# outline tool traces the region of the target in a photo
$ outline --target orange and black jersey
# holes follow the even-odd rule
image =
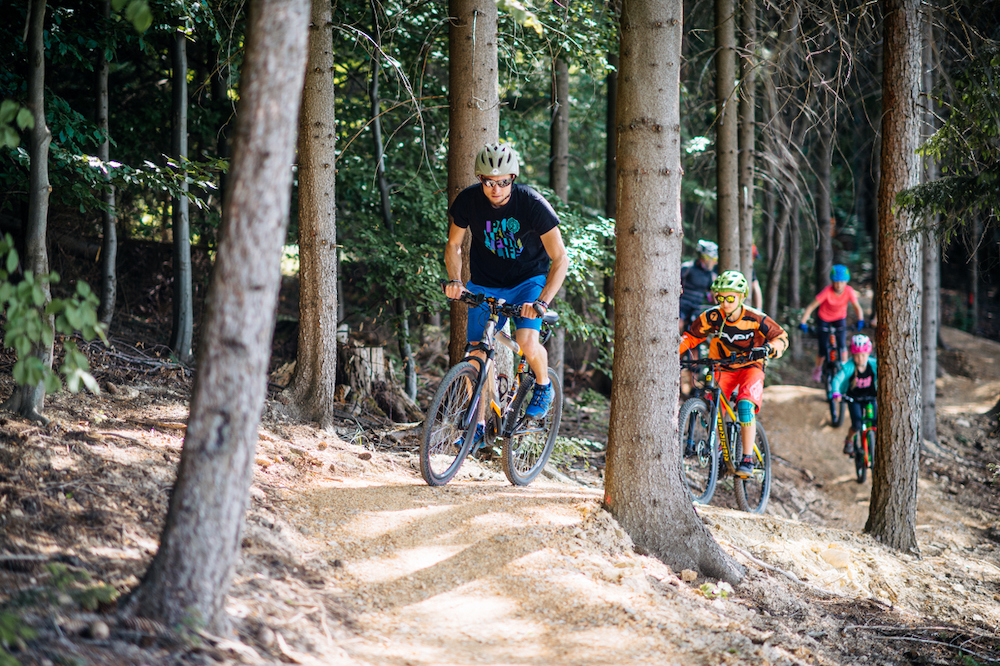
[[[741,354],[769,342],[774,349],[776,356],[780,356],[788,346],[788,336],[786,331],[771,318],[759,310],[744,306],[736,322],[727,321],[720,307],[716,306],[700,314],[683,335],[680,347],[680,354],[695,347],[710,335],[716,334],[710,344],[710,358],[725,358],[734,353]],[[763,368],[763,361],[755,361],[728,367],[732,370],[754,366]]]

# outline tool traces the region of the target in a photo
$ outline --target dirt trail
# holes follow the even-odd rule
[[[942,641],[955,640],[978,662],[1000,659],[1000,507],[985,464],[1000,457],[995,420],[983,415],[1000,395],[1000,356],[1000,345],[949,332],[939,399],[941,444],[926,448],[921,459],[917,526],[921,557],[889,552],[863,534],[870,483],[855,483],[851,461],[840,453],[846,428],[830,429],[819,389],[792,385],[766,388],[763,418],[776,459],[774,488],[767,515],[752,516],[723,505],[696,508],[720,545],[748,568],[747,577],[734,591],[701,578],[692,580],[635,551],[629,538],[600,506],[602,483],[563,483],[541,478],[527,488],[511,488],[499,468],[470,460],[450,485],[431,489],[421,481],[413,448],[417,432],[380,432],[347,425],[326,431],[283,416],[279,401],[270,402],[262,419],[251,505],[229,602],[240,643],[204,636],[196,646],[165,643],[132,627],[113,626],[110,641],[92,641],[87,628],[95,617],[64,606],[45,609],[35,627],[42,633],[23,663],[176,664],[178,656],[222,662],[434,666],[453,664],[539,665],[955,663],[959,656]],[[60,423],[48,432],[16,421],[0,422],[0,462],[5,475],[0,510],[4,551],[65,558],[121,591],[134,588],[153,555],[181,447],[187,413],[186,390],[119,387],[100,396],[53,396],[51,411]],[[34,589],[48,580],[40,569],[0,569],[0,591]]]

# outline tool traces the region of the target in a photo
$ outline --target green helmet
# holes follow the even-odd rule
[[[711,286],[712,293],[725,292],[736,292],[742,294],[745,298],[748,292],[748,283],[741,272],[730,270],[722,273],[714,280]]]

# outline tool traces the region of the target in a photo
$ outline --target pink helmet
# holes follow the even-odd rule
[[[851,341],[850,350],[851,353],[870,353],[872,349],[872,343],[868,336],[861,334],[859,334],[852,337]]]

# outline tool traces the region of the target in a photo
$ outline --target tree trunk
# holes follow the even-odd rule
[[[309,65],[305,75],[299,124],[298,151],[298,217],[300,270],[299,325],[295,373],[288,391],[301,416],[316,421],[324,428],[332,423],[337,371],[338,281],[338,264],[335,185],[336,179],[336,136],[333,39],[331,4],[323,0],[312,0],[308,42]]]
[[[608,63],[615,68],[606,76],[607,94],[606,119],[605,180],[605,215],[610,219],[615,219],[617,215],[616,200],[617,178],[616,160],[617,134],[616,105],[618,86],[617,70],[619,62],[617,54],[608,53]],[[604,312],[609,327],[614,328],[614,275],[610,270],[603,280],[604,299]],[[614,252],[614,238],[610,238],[606,240],[609,251]]]
[[[379,74],[380,50],[376,47],[371,58],[371,81],[369,90],[373,147],[376,158],[376,177],[381,203],[383,225],[390,237],[395,238],[395,226],[391,206],[390,188],[386,175],[383,143],[381,129],[381,117],[379,91]],[[417,387],[416,363],[410,340],[410,326],[407,299],[398,296],[395,300],[395,307],[397,319],[397,338],[399,351],[403,361],[404,383],[406,387],[406,393],[410,400],[415,400]],[[372,2],[373,20],[373,34],[380,48],[379,29],[377,19],[378,7]]]
[[[801,209],[796,206],[788,225],[789,245],[789,263],[787,307],[793,311],[801,309],[800,286],[801,240]],[[771,309],[768,313],[775,313],[778,311]]]
[[[824,109],[818,129],[819,137],[814,166],[816,173],[816,220],[818,235],[818,243],[815,268],[816,292],[830,284],[830,273],[833,263],[833,254],[832,237],[834,230],[831,208],[831,165],[833,154],[833,126],[834,118],[831,106],[836,100],[836,96],[828,91],[824,96],[825,100]]]
[[[772,313],[777,312],[781,279],[785,261],[787,230],[792,214],[792,209],[795,204],[786,201],[782,201],[773,233],[773,253],[770,260],[767,284],[764,296],[765,312]]]
[[[212,274],[186,437],[159,548],[139,587],[126,602],[125,611],[173,626],[195,623],[220,636],[230,631],[225,602],[239,548],[254,466],[258,422],[266,392],[268,363],[280,280],[280,257],[287,227],[297,119],[305,69],[309,0],[253,0],[247,20],[246,50],[232,165],[225,200],[218,255]]]
[[[696,514],[680,473],[680,445],[677,432],[679,373],[677,360],[678,334],[663,326],[664,314],[678,311],[682,246],[679,81],[683,8],[680,0],[624,0],[621,17],[621,75],[618,102],[618,199],[616,280],[616,338],[604,502],[638,547],[662,559],[675,570],[693,568],[705,575],[737,583],[745,573],[743,568],[723,552]]]
[[[920,339],[920,254],[914,216],[894,205],[896,194],[919,183],[919,157],[914,153],[919,143],[920,42],[921,36],[918,14],[919,0],[883,0],[883,79],[881,176],[878,194],[880,235],[878,244],[879,272],[876,290],[879,294],[877,347],[879,351],[878,412],[879,443],[876,450],[870,511],[865,530],[890,547],[902,551],[917,551],[916,520],[919,449],[921,441]]]
[[[939,333],[940,269],[940,254],[936,229],[940,221],[938,215],[932,215],[926,220],[928,228],[921,235],[923,250],[922,273],[923,288],[921,302],[921,357],[922,415],[921,424],[923,440],[937,442],[936,413],[937,343]],[[923,47],[923,98],[925,106],[923,115],[924,141],[937,130],[932,93],[934,87],[933,26],[929,20],[924,24]],[[934,182],[938,177],[938,164],[935,158],[925,155],[923,165],[923,182]]]
[[[739,183],[738,164],[738,108],[739,102],[736,92],[736,73],[735,0],[715,0],[715,37],[716,53],[715,58],[716,72],[715,87],[716,109],[716,141],[717,215],[719,254],[718,271],[737,270],[741,267],[740,252],[740,231],[738,187]]]
[[[756,0],[741,0],[741,24],[742,54],[740,60],[740,87],[738,145],[738,193],[740,248],[740,267],[746,278],[752,281],[754,272],[753,246],[754,242],[753,223],[755,208],[755,186],[754,182],[756,115],[756,33],[757,11]]]
[[[184,195],[173,198],[172,218],[173,240],[173,327],[171,341],[171,348],[183,364],[192,361],[193,320],[192,266],[191,262],[189,202]],[[178,29],[175,34],[172,86],[173,90],[173,155],[180,160],[187,158],[188,148],[187,117],[188,109],[186,35]],[[184,193],[188,191],[189,185],[185,182],[181,188]]]
[[[498,62],[497,48],[498,26],[498,10],[494,0],[449,0],[450,25],[449,34],[449,124],[448,169],[448,207],[461,190],[475,182],[475,159],[479,151],[485,144],[497,141],[499,129]],[[451,305],[451,328],[449,350],[451,364],[457,363],[463,357],[466,342],[467,306],[457,301]],[[470,275],[468,261],[471,237],[467,233],[462,251],[462,280],[467,281]],[[445,228],[442,238],[448,237]]]
[[[553,106],[550,130],[550,186],[563,203],[568,203],[569,131],[569,81],[568,64],[562,57],[555,57],[553,65],[554,72],[553,89]],[[549,366],[555,373],[560,386],[565,386],[566,327],[556,327],[548,346]],[[560,302],[565,302],[566,290],[564,285],[556,295]]]
[[[34,123],[30,136],[30,152],[28,220],[25,238],[25,255],[22,262],[23,270],[38,276],[49,272],[46,238],[48,205],[51,188],[48,175],[48,161],[51,133],[46,123],[45,110],[45,48],[43,39],[46,4],[45,0],[32,0],[29,10],[28,37],[28,104]],[[0,407],[30,420],[48,424],[48,419],[42,415],[45,396],[44,384],[40,382],[33,386],[17,385],[8,399]],[[53,359],[53,343],[38,343],[30,352],[51,369]],[[44,300],[43,307],[51,301],[50,286],[43,281]],[[45,320],[50,330],[54,330],[54,316],[46,315]]]
[[[103,324],[110,325],[114,312],[117,288],[117,272],[116,268],[117,244],[115,187],[109,181],[103,196],[105,208],[103,212],[103,240],[101,250],[101,273],[100,302],[98,317]],[[98,149],[98,157],[106,166],[110,159],[109,116],[109,74],[110,66],[105,54],[105,49],[99,47],[97,87],[98,91],[97,114],[97,125],[104,138]],[[103,0],[102,10],[105,20],[109,20],[111,13],[111,0]],[[106,180],[110,179],[106,173]]]

